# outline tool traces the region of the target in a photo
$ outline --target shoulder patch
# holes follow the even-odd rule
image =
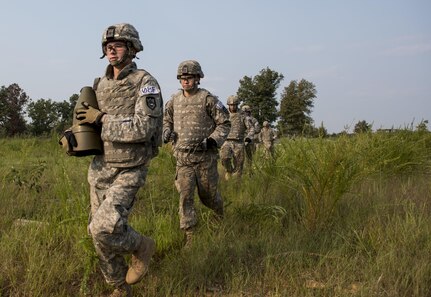
[[[160,92],[160,91],[158,87],[156,86],[149,85],[144,87],[141,90],[141,95],[144,95],[142,96],[153,94],[153,95],[161,93]]]
[[[155,109],[157,104],[156,105],[156,101],[155,97],[148,96],[147,98],[146,96],[146,103],[149,109],[154,110]]]
[[[222,102],[218,100],[218,102],[217,102],[215,107],[217,107],[215,108],[224,112],[228,112],[227,108],[224,106]]]

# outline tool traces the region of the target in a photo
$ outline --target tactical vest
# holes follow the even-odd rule
[[[238,112],[234,113],[230,113],[231,128],[227,138],[227,140],[243,140],[245,137],[246,132],[247,128],[244,123],[245,119],[245,115],[240,109]]]
[[[265,128],[262,128],[260,133],[261,135],[261,139],[263,143],[272,143],[274,139],[274,134],[272,129],[264,127]]]
[[[139,87],[144,76],[149,75],[145,70],[138,70],[132,72],[123,79],[119,80],[108,79],[104,77],[101,79],[96,90],[96,94],[100,110],[110,115],[121,115],[133,117],[135,110],[135,105]],[[104,161],[113,167],[131,167],[143,164],[148,161],[151,154],[151,143],[124,143],[104,141]],[[121,133],[121,131],[116,132]]]
[[[176,148],[188,150],[197,148],[199,144],[213,132],[215,128],[215,124],[212,118],[208,115],[206,105],[207,101],[207,97],[211,95],[206,89],[198,89],[198,92],[192,96],[188,97],[183,96],[183,90],[172,96],[174,113],[173,114],[174,130],[178,133],[178,138],[176,144],[175,143]]]

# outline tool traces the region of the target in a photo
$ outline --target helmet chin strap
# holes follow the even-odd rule
[[[110,61],[110,65],[113,66],[120,66],[122,63],[123,65],[124,59],[123,57],[121,60],[114,61]]]
[[[197,80],[196,80],[193,85],[193,91],[196,91],[199,87],[200,82]]]

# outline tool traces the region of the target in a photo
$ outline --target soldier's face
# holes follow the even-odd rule
[[[237,112],[238,110],[238,105],[234,104],[228,104],[229,111],[233,113]]]
[[[179,78],[182,87],[185,91],[189,91],[194,89],[198,82],[196,77],[192,75],[183,75]]]
[[[123,61],[125,57],[127,50],[125,43],[116,41],[112,42],[106,43],[105,50],[108,61],[112,64],[110,65],[115,65]]]

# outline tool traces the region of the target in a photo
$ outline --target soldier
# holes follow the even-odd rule
[[[246,163],[247,163],[251,171],[252,167],[252,162],[253,156],[256,150],[256,146],[259,141],[258,137],[261,129],[258,120],[254,117],[252,116],[251,111],[251,107],[248,105],[243,105],[241,109],[251,120],[255,130],[255,133],[252,139],[252,142],[245,146]]]
[[[176,170],[175,185],[179,193],[179,206],[180,228],[185,231],[186,245],[190,245],[194,228],[197,224],[197,218],[194,203],[194,194],[196,187],[201,202],[207,207],[213,210],[218,217],[223,217],[223,201],[218,188],[218,172],[217,168],[218,150],[224,142],[230,130],[229,114],[226,108],[218,98],[205,89],[199,87],[200,81],[204,76],[200,64],[193,60],[180,62],[177,73],[177,77],[183,89],[173,95],[171,99],[166,103],[163,124],[163,139],[165,143],[172,141],[174,153],[176,160]]]
[[[261,143],[263,143],[264,152],[267,159],[272,158],[274,158],[274,142],[275,136],[273,130],[270,126],[268,121],[264,121],[263,123],[263,127],[259,135],[259,139]]]
[[[104,153],[93,158],[88,171],[88,181],[90,185],[91,217],[88,228],[92,237],[102,272],[107,283],[115,287],[110,297],[123,296],[131,296],[131,285],[139,282],[148,270],[151,256],[155,253],[155,243],[153,239],[141,235],[128,224],[128,218],[140,187],[144,185],[150,160],[157,155],[162,140],[163,102],[160,86],[155,78],[145,70],[138,69],[133,60],[143,48],[137,31],[132,25],[124,23],[108,27],[102,34],[102,58],[106,56],[109,64],[103,77],[95,80],[94,87],[96,93],[99,109],[84,104],[75,113],[80,125],[96,125],[101,127],[101,136],[103,143]],[[123,254],[132,254],[130,268],[126,262]]]
[[[236,96],[228,96],[227,103],[229,109],[231,128],[226,140],[221,149],[221,162],[226,171],[225,178],[229,179],[231,175],[239,177],[242,173],[244,162],[244,146],[247,145],[252,144],[255,131],[251,118],[246,115],[243,111],[238,108],[239,102],[239,98]]]

